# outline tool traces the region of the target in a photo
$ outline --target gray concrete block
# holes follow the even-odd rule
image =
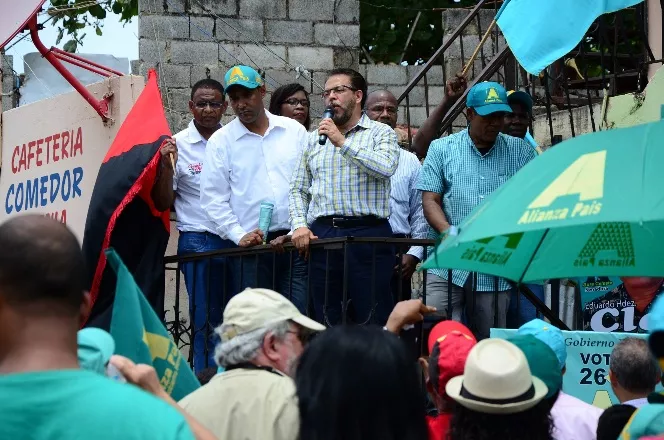
[[[139,38],[147,38],[159,40],[185,39],[189,39],[189,17],[183,16],[150,15],[139,16],[139,21],[138,25],[139,31]]]
[[[216,38],[222,41],[239,42],[264,41],[264,30],[262,21],[258,20],[227,18],[216,18]]]
[[[149,14],[152,13],[160,13],[164,12],[164,7],[163,0],[138,0],[139,14],[143,15],[145,13]]]
[[[425,101],[424,86],[415,86],[408,94],[408,102],[410,106],[425,106]],[[391,92],[398,100],[405,91],[407,86],[381,86],[376,88],[377,89],[385,88]],[[401,103],[401,107],[405,109],[406,104],[406,100],[405,96]]]
[[[349,25],[322,23],[317,23],[314,27],[316,45],[317,44],[328,46],[336,46],[359,47],[360,43],[360,29],[359,25]]]
[[[176,13],[184,13],[186,10],[186,0],[150,0],[156,3],[157,2],[163,3],[162,4],[165,12]]]
[[[334,4],[335,0],[289,0],[289,16],[291,19],[321,21],[343,23],[359,23],[359,2],[356,0],[337,0],[336,17],[334,21]]]
[[[358,0],[337,0],[336,17],[336,23],[354,23],[359,24],[360,12],[360,4]]]
[[[266,20],[265,24],[266,32],[266,40],[272,42],[288,43],[295,44],[299,43],[304,44],[308,44],[313,42],[313,23],[306,21],[293,21],[271,20]]]
[[[367,65],[367,77],[366,79],[368,83],[394,85],[403,85],[407,83],[408,79],[406,67],[394,65]]]
[[[161,41],[157,42],[151,39],[141,38],[139,40],[139,60],[146,62],[159,62],[163,60],[165,56],[166,48],[166,41]]]
[[[359,49],[350,47],[352,48],[333,48],[334,55],[333,59],[335,67],[340,68],[348,68],[353,69],[357,71],[359,69],[359,65],[360,53]]]
[[[286,18],[288,10],[286,0],[239,0],[239,14],[241,17],[260,18]]]
[[[312,86],[310,80],[300,76],[300,78],[296,78],[296,74],[294,71],[290,71],[273,69],[269,69],[265,71],[266,79],[267,84],[268,82],[268,90],[271,91],[280,85],[295,83],[301,84],[310,93]],[[276,83],[276,86],[275,86],[271,83]]]
[[[426,76],[428,85],[443,85],[445,82],[443,75],[442,65],[433,65],[427,72]],[[407,66],[408,78],[409,82],[413,80],[419,73],[424,67],[424,65],[417,66]],[[424,79],[420,79],[419,84],[424,85]]]
[[[294,66],[302,65],[309,70],[330,70],[334,68],[334,53],[331,48],[299,47],[288,47],[288,62]]]
[[[266,69],[275,68],[285,69],[285,63],[279,57],[286,59],[286,47],[271,45],[267,46],[274,54],[269,52],[263,45],[259,46],[252,44],[245,44],[237,45],[220,43],[219,48],[218,55],[222,65],[228,68],[236,64],[246,64],[256,68]]]
[[[166,91],[166,96],[164,102],[165,107],[172,112],[185,113],[189,113],[189,108],[188,104],[190,99],[190,95],[191,91],[189,86],[185,88],[168,88]]]
[[[419,107],[413,106],[408,109],[404,106],[399,109],[398,118],[398,124],[407,124],[408,120],[408,110],[410,113],[410,126],[415,127],[419,127],[423,124],[427,117],[425,107]]]
[[[205,17],[196,17],[192,16],[190,19],[190,38],[195,41],[216,41],[214,34],[215,21],[213,18]]]
[[[482,9],[479,12],[464,29],[462,35],[483,35],[487,30],[495,15],[495,11],[491,9]],[[457,28],[470,13],[470,11],[465,9],[447,9],[442,12],[442,23],[443,29],[446,34],[451,34],[455,32]],[[479,17],[479,24],[478,21],[478,15]]]
[[[226,17],[229,16],[236,16],[238,12],[238,0],[190,0],[190,12],[196,14],[212,14]]]
[[[140,60],[131,60],[130,63],[130,70],[132,75],[139,75],[140,67]]]
[[[465,60],[469,59],[476,47],[478,46],[480,39],[477,35],[466,35],[455,39],[445,53],[445,59],[452,58],[462,58]],[[491,43],[488,39],[484,44],[485,54],[491,54]]]
[[[213,42],[201,42],[189,41],[185,42],[177,41],[173,41],[171,44],[171,62],[174,64],[211,64],[216,62],[218,57],[218,44]]]
[[[168,87],[184,88],[190,86],[191,78],[191,66],[183,65],[163,64],[160,69],[161,81]]]
[[[190,85],[193,86],[197,81],[208,78],[216,80],[223,84],[224,80],[224,76],[227,70],[226,68],[215,63],[216,64],[204,65],[195,65],[191,66]]]

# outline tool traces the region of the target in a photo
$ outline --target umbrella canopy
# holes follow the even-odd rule
[[[459,225],[457,235],[446,237],[422,267],[461,269],[500,276],[520,282],[540,281],[544,279],[589,276],[664,276],[664,121],[627,128],[600,132],[577,137],[560,144],[530,162],[482,203]]]

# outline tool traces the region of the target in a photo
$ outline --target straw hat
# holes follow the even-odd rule
[[[522,412],[534,406],[544,398],[548,391],[547,386],[540,379],[532,376],[524,353],[512,343],[501,339],[486,339],[479,342],[470,352],[465,364],[464,375],[452,378],[447,384],[446,389],[447,395],[461,405],[467,408],[478,412],[496,414],[505,414]]]

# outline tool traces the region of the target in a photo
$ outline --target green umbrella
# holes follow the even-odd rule
[[[460,269],[500,276],[520,282],[532,282],[550,278],[594,276],[664,276],[664,121],[627,128],[600,132],[577,137],[560,144],[530,162],[482,203],[459,225],[457,235],[446,237],[422,267]]]

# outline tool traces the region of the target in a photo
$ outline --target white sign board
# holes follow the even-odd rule
[[[93,108],[75,91],[4,112],[2,116],[2,165],[0,177],[0,222],[19,214],[40,213],[56,219],[68,225],[82,243],[86,218],[92,191],[103,159],[122,123],[144,87],[144,78],[139,76],[124,76],[105,80],[87,87],[98,100],[108,92],[114,93],[110,102],[109,115],[113,122],[105,124]]]

